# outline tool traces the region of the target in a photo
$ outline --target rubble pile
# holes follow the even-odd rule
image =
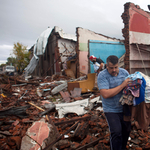
[[[109,137],[110,135],[106,119],[103,112],[101,102],[99,99],[101,94],[98,91],[81,94],[79,89],[72,94],[68,92],[66,86],[60,87],[63,83],[65,86],[67,82],[73,80],[70,78],[65,76],[61,76],[55,75],[51,77],[40,78],[36,77],[32,77],[27,80],[25,80],[19,76],[7,77],[9,76],[0,75],[0,86],[1,90],[0,97],[0,144],[2,150],[37,149],[41,149],[46,150],[50,149],[54,150],[58,149],[65,150],[83,150],[87,149],[92,150],[109,150],[110,148]],[[134,119],[132,122],[132,131],[128,142],[127,149],[133,149],[142,150],[150,149],[150,128],[146,131],[140,130],[137,123]],[[60,112],[59,108],[63,109],[65,105],[66,106],[71,106],[72,110],[66,114],[62,109]],[[81,109],[77,110],[78,109],[73,110],[74,106],[72,105],[78,104],[82,109],[82,115],[81,113]],[[83,104],[90,101],[87,106]],[[55,91],[56,95],[51,93]],[[62,113],[62,117],[60,117],[60,113]],[[85,80],[85,77],[81,78]],[[82,104],[79,102],[85,102]]]

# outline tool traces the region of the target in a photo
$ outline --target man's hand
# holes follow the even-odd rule
[[[130,78],[126,78],[128,79],[124,80],[122,84],[114,88],[110,89],[101,89],[100,91],[101,95],[105,98],[109,98],[112,97],[116,95],[122,90],[131,82]]]
[[[123,84],[122,82],[123,87],[125,87],[131,82],[133,81],[129,78],[125,79],[127,80],[124,80]]]

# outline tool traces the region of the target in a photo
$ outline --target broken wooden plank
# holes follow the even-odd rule
[[[49,108],[44,111],[39,113],[40,117],[41,116],[45,115],[50,112],[55,111],[56,106],[54,104],[50,107],[52,108]]]
[[[77,150],[86,150],[86,149],[95,145],[100,141],[98,140],[102,140],[104,138],[102,137],[99,138],[87,144],[76,149]]]
[[[86,121],[87,122],[83,121],[85,122],[82,121],[78,126],[75,131],[72,137],[76,139],[83,140],[86,136],[89,130],[89,123]]]
[[[58,125],[74,122],[76,121],[89,119],[92,117],[90,116],[87,116],[83,117],[78,117],[70,120],[58,122],[53,123],[57,126]]]

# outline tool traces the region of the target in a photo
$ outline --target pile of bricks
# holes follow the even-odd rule
[[[5,94],[0,96],[0,144],[2,150],[8,150],[12,149],[16,150],[23,149],[23,145],[28,144],[23,140],[25,136],[32,141],[31,143],[39,147],[44,150],[48,149],[52,149],[54,150],[58,149],[63,150],[83,150],[87,149],[92,150],[100,150],[98,149],[106,150],[110,150],[109,135],[110,137],[109,129],[103,111],[98,109],[101,103],[96,103],[93,109],[88,111],[85,115],[79,116],[75,113],[69,114],[62,118],[58,118],[58,113],[55,109],[47,112],[44,116],[40,114],[45,110],[48,110],[44,106],[42,102],[45,101],[45,98],[51,102],[58,103],[57,98],[61,103],[61,99],[64,102],[62,97],[60,93],[56,95],[52,95],[49,97],[51,91],[46,91],[42,97],[38,96],[37,92],[37,88],[41,82],[42,83],[53,82],[52,78],[41,78],[37,78],[26,81],[20,78],[12,77],[9,83],[10,79],[2,76],[1,79],[1,85],[5,83],[7,85],[12,88],[5,88]],[[150,149],[150,128],[146,131],[139,129],[137,121],[132,121],[132,129],[129,140],[127,145],[127,149],[146,150]],[[41,119],[45,119],[45,123],[40,123],[49,126],[51,125],[51,131],[48,133],[52,134],[48,141],[43,140],[46,144],[43,146],[40,142],[35,139],[31,129],[33,129],[34,125],[38,124]],[[52,83],[50,88],[48,84],[44,88],[49,88],[53,89],[57,85]],[[39,129],[33,132],[42,132],[39,135],[43,137],[42,133],[46,132]],[[54,80],[64,79],[65,81],[65,77],[58,76]],[[94,95],[91,99],[99,95],[97,92],[92,94]],[[89,97],[88,93],[84,98],[81,94],[82,99]],[[1,86],[2,91],[5,86]],[[51,136],[54,134],[56,136]],[[9,93],[7,96],[7,92]]]

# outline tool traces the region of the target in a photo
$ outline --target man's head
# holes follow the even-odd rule
[[[111,74],[113,76],[117,76],[119,72],[118,61],[118,57],[114,55],[110,55],[107,59],[107,69],[110,75]]]
[[[93,55],[92,54],[89,58],[91,62],[92,60],[92,62],[96,61],[96,57]]]

